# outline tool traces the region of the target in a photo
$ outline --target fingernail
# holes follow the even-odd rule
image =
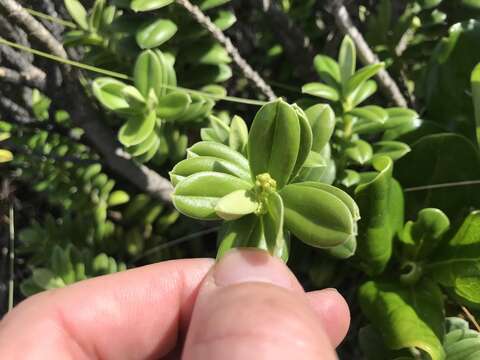
[[[226,286],[243,283],[252,282],[256,282],[267,283],[290,289],[292,286],[292,277],[291,273],[286,266],[278,259],[274,258],[265,251],[254,249],[244,249],[238,250],[236,249],[229,252],[215,265],[214,274],[215,282],[217,286]]]

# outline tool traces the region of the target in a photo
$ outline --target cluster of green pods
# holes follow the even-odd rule
[[[194,144],[187,152],[187,158],[176,165],[169,174],[174,186],[173,203],[180,212],[190,217],[203,220],[225,220],[219,233],[219,256],[232,247],[255,247],[264,249],[277,256],[287,260],[289,243],[291,234],[305,243],[318,248],[328,248],[341,257],[352,256],[356,247],[357,223],[360,217],[358,208],[354,200],[342,190],[331,185],[313,181],[301,181],[298,175],[304,167],[317,166],[310,159],[315,157],[312,148],[313,139],[312,130],[308,117],[298,106],[288,104],[282,100],[275,100],[264,105],[255,116],[248,135],[246,156],[224,144],[212,141],[204,141]]]

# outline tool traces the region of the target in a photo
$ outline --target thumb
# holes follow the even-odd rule
[[[291,272],[282,262],[259,250],[232,250],[207,275],[200,289],[194,309],[184,348],[182,360],[264,359],[280,360],[285,359],[337,359],[335,351],[323,327],[321,319],[310,304],[301,286]]]

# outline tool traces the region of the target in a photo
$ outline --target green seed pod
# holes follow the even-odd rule
[[[285,208],[285,220],[286,228],[289,230],[302,241],[314,247],[325,248],[333,247],[343,243],[356,234],[356,226],[351,211],[344,202],[330,192],[310,186],[304,186],[297,184],[293,184],[285,187],[280,192]]]
[[[300,121],[294,108],[281,100],[276,100],[263,106],[256,115],[253,121],[249,135],[248,146],[248,152],[249,162],[253,178],[260,174],[267,173],[277,182],[278,188],[281,188],[287,184],[295,168],[300,149],[301,133]]]
[[[247,172],[250,172],[249,167],[248,161],[243,155],[227,146],[216,142],[207,141],[203,141],[197,143],[188,149],[187,152],[188,157],[203,156],[209,156],[217,158],[226,160],[236,165],[240,168]]]
[[[250,175],[248,171],[229,161],[215,157],[205,156],[197,156],[181,161],[174,167],[170,173],[173,185],[175,186],[178,181],[193,174],[204,171],[217,172],[228,174],[232,175],[250,182]]]
[[[252,183],[227,174],[205,171],[207,172],[201,172],[191,175],[178,183],[172,196],[173,203],[177,210],[185,215],[202,220],[214,220],[219,219],[216,213],[215,208],[219,200],[225,196],[236,190],[248,190],[252,188]]]

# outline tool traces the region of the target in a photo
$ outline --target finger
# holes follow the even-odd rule
[[[215,266],[205,279],[198,294],[184,348],[183,359],[212,360],[225,359],[227,355],[229,359],[287,359],[298,358],[300,353],[302,359],[336,359],[335,351],[320,319],[313,309],[300,285],[294,276],[282,262],[269,256],[266,252],[255,250],[231,251]]]
[[[310,304],[322,323],[333,346],[336,347],[343,341],[348,331],[350,323],[350,315],[349,308],[344,298],[334,289],[326,289],[306,293]]]
[[[83,359],[142,359],[159,358],[174,349],[180,327],[187,327],[199,284],[213,264],[213,260],[199,259],[197,260],[177,260],[148,266],[120,273],[84,281],[63,289],[45,292],[30,298],[17,306],[0,324],[0,359],[64,359],[68,358]]]

